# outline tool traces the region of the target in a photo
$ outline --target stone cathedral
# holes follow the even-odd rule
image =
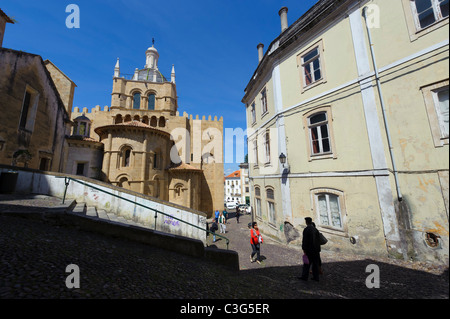
[[[146,62],[143,69],[136,68],[134,74],[124,75],[120,73],[120,62],[118,58],[114,71],[111,107],[105,106],[102,110],[99,105],[91,110],[75,107],[71,116],[74,123],[71,136],[67,139],[69,146],[66,164],[66,173],[80,175],[105,181],[117,186],[207,213],[209,217],[215,209],[223,209],[223,156],[222,151],[223,119],[214,119],[189,115],[185,111],[181,116],[178,110],[178,106],[174,66],[169,80],[158,69],[159,54],[154,45],[146,50]]]

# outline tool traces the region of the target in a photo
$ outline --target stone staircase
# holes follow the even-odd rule
[[[87,206],[86,203],[81,202],[76,204],[72,210],[68,210],[67,213],[76,215],[81,216],[86,216],[94,219],[98,219],[102,221],[106,221],[124,225],[124,226],[129,225],[146,228],[151,228],[143,224],[139,223],[132,220],[126,219],[122,216],[118,216],[115,214],[102,209],[98,209],[94,206]]]

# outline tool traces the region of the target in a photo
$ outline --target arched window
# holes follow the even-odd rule
[[[115,124],[119,124],[123,122],[123,119],[121,114],[118,114],[115,118]]]
[[[314,155],[331,153],[331,146],[328,121],[328,116],[327,112],[320,112],[309,117],[308,120],[309,134],[311,146],[311,155]]]
[[[152,116],[150,122],[150,126],[155,127],[157,126],[157,118],[154,116]]]
[[[160,167],[159,159],[160,160],[159,156],[157,152],[156,151],[153,155],[153,169],[159,169]]]
[[[180,197],[182,195],[182,191],[184,187],[183,184],[177,184],[174,189],[175,193],[175,197]]]
[[[132,148],[128,146],[126,146],[122,148],[120,154],[120,166],[123,167],[130,167],[131,163],[131,158]]]
[[[343,228],[342,218],[341,197],[337,194],[321,192],[315,193],[316,208],[318,212],[320,225],[339,229]]]
[[[135,93],[133,96],[133,109],[140,109],[141,98],[141,94],[139,93]]]
[[[154,180],[154,197],[159,198],[160,194],[160,181],[158,177],[155,177]]]
[[[268,211],[269,222],[272,224],[276,224],[275,209],[275,205],[274,190],[270,188],[266,189],[266,199],[267,203]]]
[[[164,117],[160,117],[159,122],[159,127],[165,127],[165,125],[166,121]]]
[[[156,98],[155,94],[149,94],[148,97],[148,110],[155,110],[155,104]]]
[[[123,177],[119,180],[118,185],[120,187],[122,187],[127,188],[128,184],[128,179],[125,177]]]
[[[255,204],[256,216],[260,218],[262,218],[261,205],[261,194],[260,189],[259,187],[255,187]]]

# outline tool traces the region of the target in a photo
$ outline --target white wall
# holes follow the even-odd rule
[[[154,229],[155,223],[155,212],[135,204],[137,203],[155,209],[167,215],[157,214],[155,230],[200,240],[206,243],[206,232],[201,230],[206,228],[206,215],[200,212],[196,212],[165,202],[154,201],[138,194],[132,194],[122,191],[116,187],[111,188],[102,183],[92,182],[78,179],[89,186],[84,185],[70,180],[67,190],[66,199],[74,199],[78,202],[84,202],[89,206],[93,206],[114,213],[127,219],[131,219],[144,224]],[[31,193],[48,195],[63,198],[65,187],[65,182],[64,175],[54,175],[32,171],[28,171],[16,170],[19,174],[15,192],[27,194]],[[172,218],[170,216],[177,218],[201,228],[199,229]],[[111,194],[117,195],[132,201],[132,203],[112,195]],[[0,173],[10,169],[0,167]],[[90,187],[91,186],[98,188],[99,190]],[[109,194],[102,192],[101,190],[108,192]],[[76,179],[76,176],[70,176]]]

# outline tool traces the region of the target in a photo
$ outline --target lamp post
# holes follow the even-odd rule
[[[283,153],[281,153],[279,157],[279,159],[283,169],[283,174],[288,173],[289,173],[289,165],[287,163],[287,158],[285,154]]]
[[[283,153],[281,153],[279,157],[280,162],[283,166],[284,168],[284,164],[286,163],[286,155]]]

